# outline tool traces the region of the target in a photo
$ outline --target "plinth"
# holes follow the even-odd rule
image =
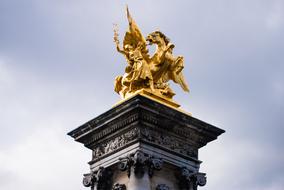
[[[139,94],[123,102],[67,134],[86,147],[92,150],[92,159],[89,163],[90,167],[90,173],[84,174],[83,181],[84,186],[99,190],[196,190],[198,186],[202,186],[206,184],[206,174],[199,172],[201,162],[198,158],[198,150],[209,142],[214,140],[225,131],[195,118],[190,115]]]

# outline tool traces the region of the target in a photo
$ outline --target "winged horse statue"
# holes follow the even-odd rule
[[[118,31],[116,26],[114,30],[114,41],[116,44],[117,51],[124,55],[127,61],[127,64],[124,75],[117,76],[115,80],[115,91],[120,94],[123,99],[124,99],[142,90],[146,90],[151,93],[162,98],[171,99],[175,94],[169,85],[169,81],[171,80],[180,85],[184,91],[189,92],[189,88],[182,73],[184,66],[184,60],[182,56],[174,56],[173,53],[174,46],[166,35],[159,31],[151,32],[145,39],[141,31],[129,12],[128,7],[126,9],[128,24],[129,22],[128,30],[124,36],[122,48],[120,46]],[[148,45],[156,45],[156,51],[151,57],[147,48]]]

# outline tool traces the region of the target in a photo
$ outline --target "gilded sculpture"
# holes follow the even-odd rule
[[[131,16],[127,6],[126,11],[129,25],[128,30],[125,34],[121,49],[120,44],[117,26],[114,30],[114,41],[116,45],[116,48],[119,53],[123,54],[127,62],[124,75],[115,77],[115,91],[124,99],[142,90],[159,97],[163,99],[172,100],[172,98],[175,94],[169,85],[169,81],[171,80],[180,85],[184,91],[189,92],[189,88],[182,73],[184,66],[184,61],[182,56],[174,56],[173,53],[174,46],[166,35],[159,31],[155,31],[151,33],[145,38],[134,20]],[[156,45],[156,50],[153,56],[149,55],[147,47],[149,45]]]

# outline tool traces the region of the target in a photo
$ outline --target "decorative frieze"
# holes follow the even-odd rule
[[[189,157],[197,158],[198,153],[196,148],[193,148],[190,144],[183,141],[174,136],[167,135],[166,133],[161,132],[152,130],[148,128],[141,128],[135,127],[129,131],[121,134],[107,141],[97,145],[93,150],[93,154],[92,161],[96,161],[102,157],[109,154],[114,152],[134,141],[139,139],[140,137],[140,139],[162,147],[186,156],[191,156]]]
[[[197,153],[198,155],[197,149],[194,148],[187,143],[183,141],[179,140],[175,137],[173,136],[167,135],[164,133],[157,131],[151,130],[147,128],[142,128],[141,131],[142,139],[147,141],[161,146],[164,148],[166,148],[181,154],[192,157],[197,158]]]
[[[93,153],[93,161],[97,160],[101,157],[107,154],[115,151],[131,142],[136,139],[137,139],[138,135],[138,129],[136,128],[134,128],[129,131],[114,138],[106,142],[101,144],[94,148]]]

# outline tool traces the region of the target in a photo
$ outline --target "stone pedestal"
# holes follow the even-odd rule
[[[84,144],[84,146],[92,150],[92,160],[89,162],[90,166],[90,173],[84,174],[83,183],[88,188],[100,190],[197,190],[197,186],[202,186],[206,184],[206,174],[198,172],[201,162],[198,158],[198,149],[204,146],[209,142],[214,140],[225,131],[220,129],[180,111],[138,94],[88,122],[67,134],[72,137],[77,141]]]

